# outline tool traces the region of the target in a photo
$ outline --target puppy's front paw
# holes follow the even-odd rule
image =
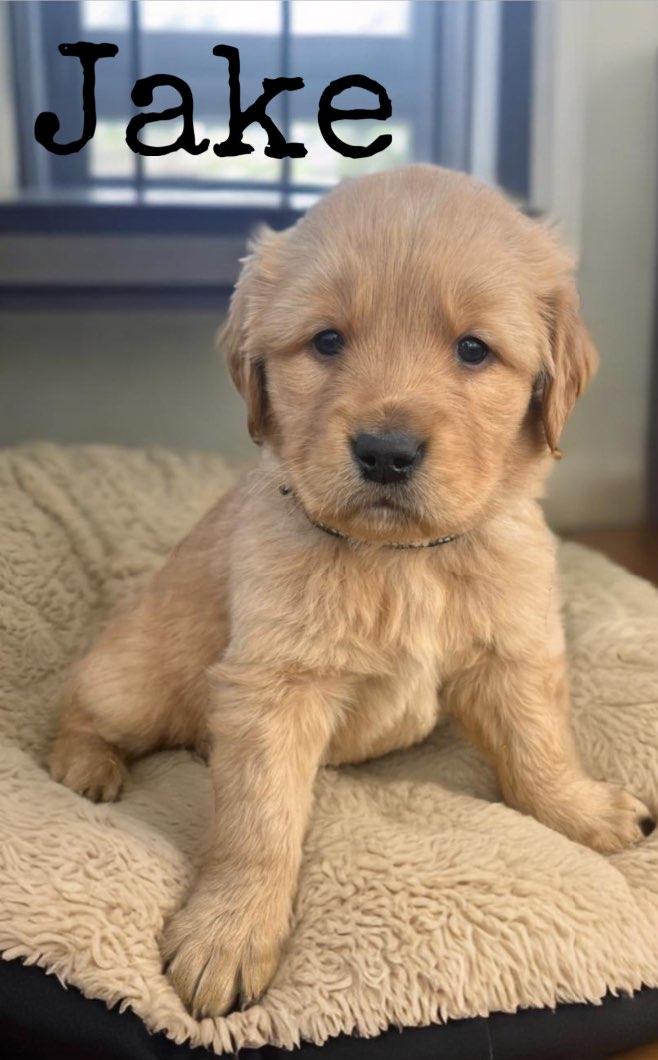
[[[656,823],[653,815],[644,803],[628,792],[611,784],[593,781],[577,783],[564,801],[556,827],[570,837],[604,854],[615,853],[640,842],[654,831]]]
[[[238,998],[243,1007],[258,999],[267,987],[277,968],[284,932],[281,925],[264,910],[257,920],[248,909],[232,908],[222,901],[221,892],[201,889],[193,894],[189,902],[169,920],[162,934],[161,949],[172,984],[191,1014],[197,1018],[224,1015]]]
[[[127,772],[124,761],[116,749],[99,737],[82,733],[78,734],[59,734],[54,743],[49,760],[50,773],[53,779],[95,802],[104,802],[115,801],[119,797]]]
[[[619,851],[640,842],[655,830],[656,822],[651,812],[643,802],[625,790],[607,784],[603,784],[606,807],[601,819],[594,829],[592,846],[601,852],[610,853]]]

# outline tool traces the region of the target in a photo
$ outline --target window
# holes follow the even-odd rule
[[[498,180],[524,199],[528,195],[532,6],[529,2],[414,2],[410,0],[342,0],[251,0],[247,3],[156,0],[60,0],[56,3],[10,3],[14,41],[16,98],[18,110],[20,181],[25,193],[93,198],[98,203],[181,203],[290,211],[303,207],[342,178],[417,160],[433,161],[474,171],[488,180]],[[135,79],[154,73],[172,73],[188,82],[194,94],[196,139],[224,140],[228,130],[227,63],[211,53],[215,43],[228,43],[240,49],[243,106],[261,94],[263,77],[302,75],[305,88],[280,95],[267,109],[286,137],[306,143],[306,158],[277,160],[264,156],[265,132],[254,123],[243,138],[255,148],[251,155],[220,159],[211,150],[195,157],[181,151],[166,156],[142,157],[131,152],[124,141],[126,124],[135,111],[129,96]],[[385,126],[375,121],[341,122],[340,137],[363,144],[384,130],[392,134],[392,146],[368,159],[351,160],[329,149],[317,126],[317,105],[322,90],[331,80],[348,73],[364,73],[384,85],[393,103],[393,114]],[[80,134],[81,71],[79,61],[59,55],[59,42],[82,40],[116,42],[118,57],[97,63],[97,129],[94,139],[78,154],[58,157],[43,150],[32,137],[35,115],[53,109],[62,119],[58,139],[74,139]],[[176,120],[149,126],[141,134],[147,143],[167,143],[179,135]],[[339,97],[341,107],[373,106],[372,97],[353,89]],[[178,93],[166,87],[156,90],[153,111],[179,104]]]

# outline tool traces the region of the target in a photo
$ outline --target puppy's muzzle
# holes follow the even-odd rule
[[[384,485],[392,485],[407,482],[422,460],[425,449],[424,442],[408,432],[396,431],[372,433],[362,432],[350,440],[353,458],[363,478],[368,481]]]

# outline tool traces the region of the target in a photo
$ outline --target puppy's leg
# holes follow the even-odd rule
[[[137,615],[123,615],[112,624],[90,651],[72,670],[64,695],[64,704],[49,761],[52,778],[95,801],[112,801],[118,797],[127,772],[126,761],[164,746],[184,746],[201,748],[207,741],[206,722],[207,684],[201,659],[195,659],[192,649],[185,646],[184,630],[180,633],[182,661],[166,644],[156,628],[145,630]],[[197,676],[193,676],[193,666],[198,666]]]
[[[509,804],[568,836],[603,853],[612,853],[637,842],[654,830],[655,823],[648,808],[630,793],[607,783],[595,781],[586,774],[578,759],[569,724],[569,696],[563,660],[551,660],[532,662],[503,659],[492,653],[451,681],[447,689],[449,704],[473,739],[493,761],[505,799]]]
[[[125,773],[125,758],[137,757],[163,746],[188,746],[204,752],[207,746],[207,667],[224,653],[228,638],[228,550],[218,546],[228,538],[237,494],[229,490],[185,538],[137,598],[114,616],[87,655],[73,668],[64,697],[64,706],[50,760],[52,776],[75,790],[102,799],[116,799]]]
[[[226,1013],[238,993],[245,1004],[257,998],[266,988],[278,965],[280,950],[287,936],[301,856],[301,846],[311,804],[313,780],[332,731],[335,690],[329,681],[307,675],[239,671],[225,666],[216,691],[211,725],[212,742],[211,765],[215,803],[215,823],[208,853],[197,883],[183,908],[169,921],[163,934],[162,951],[174,986],[188,1008],[198,1017]]]
[[[63,710],[58,730],[49,756],[49,767],[52,778],[93,801],[114,801],[119,797],[127,772],[125,756],[121,749],[105,740],[97,733],[93,716],[74,700],[70,700]]]

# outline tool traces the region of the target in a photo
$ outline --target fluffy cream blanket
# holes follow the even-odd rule
[[[162,972],[155,936],[189,882],[210,812],[210,785],[206,767],[186,752],[164,752],[135,764],[123,799],[115,805],[94,805],[52,782],[43,768],[63,669],[91,638],[111,606],[140,582],[229,482],[231,475],[220,459],[209,456],[41,445],[9,451],[0,456],[0,942],[5,958],[23,956],[94,997],[133,1008],[151,1029],[216,1050],[271,1043],[290,1047],[304,1038],[319,1043],[341,1031],[373,1036],[389,1024],[410,1025],[566,1001],[598,1001],[605,993],[658,985],[658,831],[639,849],[605,859],[501,804],[491,772],[468,746],[445,726],[423,745],[362,767],[324,770],[317,783],[316,806],[305,849],[293,937],[276,978],[260,1004],[225,1018],[196,1022],[188,1015]],[[578,545],[566,545],[561,555],[578,740],[592,773],[623,783],[651,804],[658,804],[658,592]]]

